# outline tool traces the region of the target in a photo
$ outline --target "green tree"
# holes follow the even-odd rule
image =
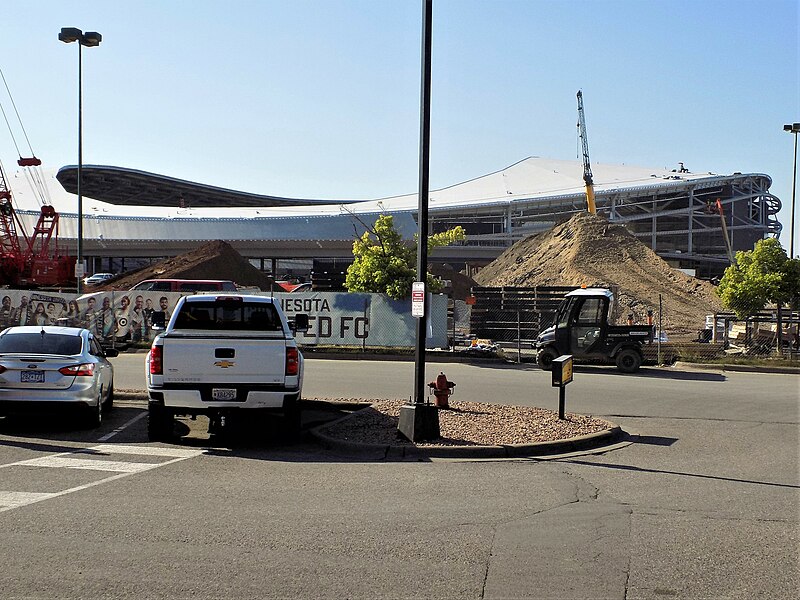
[[[392,215],[380,215],[372,227],[353,243],[354,262],[348,267],[345,284],[348,291],[357,292],[383,293],[395,299],[402,299],[410,296],[412,284],[416,279],[416,259],[417,249],[416,238],[413,242],[403,240],[401,235],[395,230]],[[429,236],[427,243],[429,253],[436,247],[448,245],[465,239],[465,233],[461,225],[452,229]],[[433,292],[440,291],[442,282],[428,272],[427,277],[427,289]]]
[[[769,302],[780,306],[787,303],[795,303],[800,291],[800,259],[789,259],[778,241],[773,238],[758,240],[752,251],[739,251],[736,255],[736,263],[727,268],[717,289],[717,293],[725,307],[734,311],[739,318],[746,318],[763,309]]]

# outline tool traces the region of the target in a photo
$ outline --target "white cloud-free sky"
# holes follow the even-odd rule
[[[83,49],[84,163],[127,167],[254,193],[303,198],[372,199],[417,191],[422,0],[39,0],[3,3],[0,65],[36,154],[50,169],[77,163],[77,44],[64,44],[56,38],[62,26],[102,33],[101,46]],[[576,91],[583,91],[592,162],[674,168],[682,161],[693,172],[759,172],[773,177],[772,192],[783,200],[781,241],[788,251],[794,139],[782,125],[800,120],[799,13],[798,0],[434,0],[430,187],[443,187],[501,169],[528,156],[578,160]],[[0,157],[7,171],[16,169],[17,154],[4,122],[0,122]],[[4,88],[0,97],[23,154],[29,154]]]

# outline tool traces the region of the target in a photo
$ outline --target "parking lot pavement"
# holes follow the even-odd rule
[[[636,443],[598,455],[566,457],[558,460],[380,460],[329,453],[312,444],[267,439],[239,445],[212,445],[197,421],[186,424],[192,434],[179,444],[147,444],[142,406],[119,406],[98,432],[74,431],[58,426],[0,427],[0,466],[0,484],[0,491],[49,494],[86,486],[73,492],[50,496],[0,513],[5,542],[0,548],[0,582],[4,597],[235,598],[245,597],[456,598],[629,598],[634,597],[789,598],[798,590],[800,487],[797,377],[773,374],[649,372],[625,378],[600,370],[578,371],[567,400],[571,409],[610,417],[638,436]],[[537,403],[553,394],[534,371],[447,366],[448,374],[471,393],[482,393],[503,381],[505,398]],[[338,367],[338,379],[330,379],[331,395],[341,395],[340,377],[365,385],[368,376],[393,386],[397,375],[365,364]],[[105,447],[175,448],[196,453],[187,458],[117,452]],[[104,471],[86,459],[135,472]],[[97,440],[130,423],[104,443]],[[33,459],[57,466],[23,464]],[[68,468],[63,457],[79,460]]]

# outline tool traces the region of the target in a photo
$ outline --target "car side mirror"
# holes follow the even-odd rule
[[[103,351],[104,355],[108,358],[113,358],[118,356],[120,351],[115,348],[105,348]]]
[[[165,329],[166,325],[166,313],[163,311],[156,311],[152,313],[151,319],[152,329]]]
[[[294,331],[306,332],[309,328],[309,318],[307,314],[300,313],[295,315],[293,322],[291,324]]]

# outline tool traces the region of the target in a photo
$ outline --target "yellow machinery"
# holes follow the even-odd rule
[[[579,120],[578,124],[579,134],[582,143],[583,161],[584,172],[583,177],[585,184],[586,199],[588,212],[593,214],[596,213],[595,197],[593,186],[593,180],[590,163],[583,103],[582,93],[579,89],[577,93],[578,112]]]

